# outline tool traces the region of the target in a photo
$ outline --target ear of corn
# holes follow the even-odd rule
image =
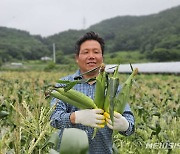
[[[114,99],[117,92],[118,87],[119,85],[119,81],[118,74],[119,64],[116,68],[112,77],[110,77],[109,82],[108,89],[109,87],[109,93],[107,94],[109,98],[110,104],[109,108],[110,118],[113,123],[114,111]]]
[[[94,106],[89,106],[89,103],[88,105],[85,99],[83,104],[76,101],[64,95],[62,95],[64,94],[58,91],[54,90],[51,92],[51,94],[52,96],[61,100],[64,102],[68,103],[80,109],[94,108],[92,107]]]
[[[119,83],[119,79],[117,78],[110,78],[109,83],[110,92],[109,95],[110,107],[109,108],[110,118],[113,123],[114,111],[114,100],[118,87]]]
[[[65,92],[63,88],[57,88],[56,91],[57,91],[61,94],[69,98],[70,99],[75,101],[81,104],[86,106],[88,108],[97,108],[97,107],[92,99],[84,94],[76,90],[72,89],[71,89],[66,92]]]
[[[114,72],[112,77],[107,76],[106,83],[107,81],[106,97],[105,95],[104,110],[105,112],[109,113],[110,103],[110,96],[112,101],[112,99],[115,95],[117,91],[117,88],[119,84],[118,74],[118,70],[119,66],[116,66],[116,68]]]
[[[134,77],[138,72],[138,71],[137,67],[136,69],[134,69],[132,73],[128,78],[123,85],[121,90],[119,94],[115,97],[115,110],[120,113],[122,114],[126,105],[126,102],[127,104],[129,98],[130,92],[132,85],[132,81]]]
[[[105,96],[106,82],[106,76],[105,69],[105,65],[102,63],[100,67],[99,73],[97,77],[96,78],[96,83],[95,92],[94,103],[95,103],[97,107],[103,109],[104,105]],[[98,128],[94,128],[94,130],[93,134],[92,139],[95,137],[98,130]]]
[[[109,113],[110,99],[110,95],[109,97],[110,93],[109,80],[108,78],[107,80],[107,86],[106,93],[105,97],[104,106],[103,108],[105,112]]]
[[[117,90],[119,85],[119,81],[118,74],[119,64],[116,68],[114,72],[112,77],[108,77],[105,71],[105,66],[103,63],[100,67],[100,71],[97,77],[96,78],[96,83],[94,100],[82,93],[78,91],[71,89],[75,84],[78,84],[90,81],[92,79],[86,79],[74,81],[67,81],[59,80],[59,83],[66,84],[66,88],[57,88],[56,87],[54,91],[51,91],[51,95],[55,97],[80,109],[85,109],[90,108],[88,109],[99,108],[104,109],[104,111],[110,114],[110,118],[113,123],[114,111],[116,111],[122,114],[124,110],[125,106],[128,101],[129,96],[132,84],[132,81],[135,75],[137,74],[138,70],[137,68],[133,70],[132,74],[130,75],[123,85],[120,93],[118,94],[117,95]],[[91,138],[94,138],[96,134],[98,129],[94,127],[93,137]]]
[[[105,99],[105,95],[106,81],[105,66],[103,63],[100,68],[100,71],[97,77],[96,78],[96,82],[95,93],[94,102],[98,108],[103,108],[104,101]]]

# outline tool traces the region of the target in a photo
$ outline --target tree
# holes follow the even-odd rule
[[[180,60],[180,54],[178,50],[176,49],[169,49],[161,48],[158,48],[154,49],[152,53],[150,53],[148,58],[149,58],[159,61],[173,61]]]

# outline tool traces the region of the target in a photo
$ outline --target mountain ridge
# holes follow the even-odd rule
[[[118,16],[104,20],[87,28],[88,29],[76,30],[71,29],[46,37],[42,37],[39,35],[31,35],[29,32],[12,28],[0,27],[0,50],[1,62],[10,61],[13,59],[19,59],[32,60],[39,59],[43,56],[50,56],[52,52],[52,44],[55,43],[58,56],[59,55],[68,55],[74,53],[74,45],[76,40],[83,34],[88,31],[94,31],[99,33],[105,39],[106,45],[106,53],[112,53],[124,51],[130,52],[134,51],[138,51],[147,56],[147,58],[152,59],[159,61],[176,60],[180,60],[180,56],[178,53],[180,46],[180,6],[165,10],[155,14],[139,16]],[[168,54],[164,60],[162,56]]]

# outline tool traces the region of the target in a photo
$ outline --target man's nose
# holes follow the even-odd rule
[[[89,58],[95,58],[95,56],[93,52],[90,52],[89,54]]]

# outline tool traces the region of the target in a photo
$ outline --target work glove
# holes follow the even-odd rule
[[[128,129],[129,125],[129,123],[126,118],[119,113],[118,112],[114,112],[114,117],[113,119],[114,121],[112,125],[112,121],[111,121],[109,113],[105,112],[104,115],[105,116],[107,125],[110,129],[120,131],[126,131]]]
[[[87,126],[98,128],[103,128],[105,123],[105,118],[103,114],[104,112],[104,110],[100,109],[85,109],[83,110],[75,111],[75,123],[77,124],[81,124]]]

